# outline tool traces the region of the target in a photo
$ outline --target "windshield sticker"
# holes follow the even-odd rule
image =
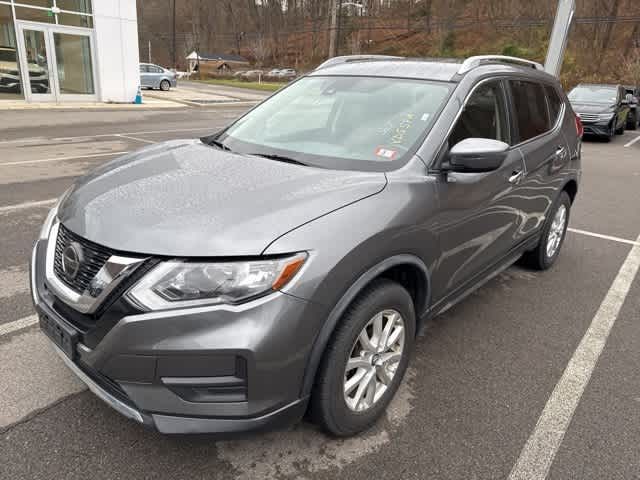
[[[428,113],[424,113],[421,118],[421,121],[425,122],[429,120],[430,114]]]
[[[375,152],[375,155],[389,160],[393,160],[398,152],[395,150],[389,149],[382,147],[378,147]]]

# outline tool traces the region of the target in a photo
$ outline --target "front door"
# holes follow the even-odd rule
[[[28,101],[55,101],[56,97],[55,92],[54,77],[52,57],[52,52],[53,48],[46,27],[29,27],[19,28],[19,40],[18,42],[21,52],[20,56],[22,65],[24,92]]]
[[[142,87],[148,87],[152,86],[151,75],[150,71],[149,70],[149,65],[144,64],[140,64],[140,82]]]
[[[28,101],[96,101],[97,97],[93,55],[93,47],[92,32],[87,29],[54,25],[42,25],[29,22],[17,22],[21,63],[24,74],[25,96]]]
[[[470,281],[507,255],[517,242],[517,231],[522,212],[514,207],[524,169],[522,154],[515,148],[510,148],[501,167],[494,171],[478,173],[449,172],[441,177],[437,184],[440,208],[438,235],[441,247],[441,256],[432,280],[434,301],[438,301],[465,289]],[[478,85],[468,99],[445,145],[444,159],[450,147],[467,138],[482,138],[498,140],[510,144],[512,140],[508,119],[507,99],[503,81],[491,80]]]

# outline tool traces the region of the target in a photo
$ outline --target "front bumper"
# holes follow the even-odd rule
[[[611,119],[599,121],[587,121],[583,119],[582,123],[584,130],[584,134],[590,135],[603,136],[610,136],[611,132],[611,127],[613,120]]]
[[[59,304],[54,293],[46,284],[44,272],[47,240],[40,240],[34,248],[31,270],[31,284],[34,303],[42,322],[53,322],[71,332],[78,340],[71,357],[53,342],[56,350],[68,366],[97,396],[126,417],[165,433],[223,433],[265,430],[282,427],[299,420],[306,410],[307,398],[300,396],[305,368],[317,331],[326,313],[319,305],[282,293],[277,293],[237,306],[216,306],[157,312],[132,312],[123,300],[117,301],[97,318],[79,320]]]

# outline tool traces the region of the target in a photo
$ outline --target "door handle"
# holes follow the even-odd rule
[[[566,150],[567,149],[563,146],[559,146],[554,154],[559,157],[564,157]]]
[[[521,171],[514,171],[508,180],[510,183],[515,184],[519,183],[520,181],[524,176],[524,171],[520,170]]]

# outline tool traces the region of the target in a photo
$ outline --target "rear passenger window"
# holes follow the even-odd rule
[[[503,91],[500,82],[487,82],[477,87],[467,101],[463,110],[449,138],[449,148],[467,138],[481,138],[499,140],[509,144],[509,132],[507,127]]]
[[[561,108],[562,102],[555,88],[548,85],[545,85],[550,113],[550,124],[551,126],[555,125]]]
[[[528,81],[518,81],[514,80],[510,82],[513,99],[513,104],[515,116],[515,122],[517,126],[519,135],[518,142],[522,142],[542,134],[550,129],[550,122],[547,110],[545,95],[542,85]]]

